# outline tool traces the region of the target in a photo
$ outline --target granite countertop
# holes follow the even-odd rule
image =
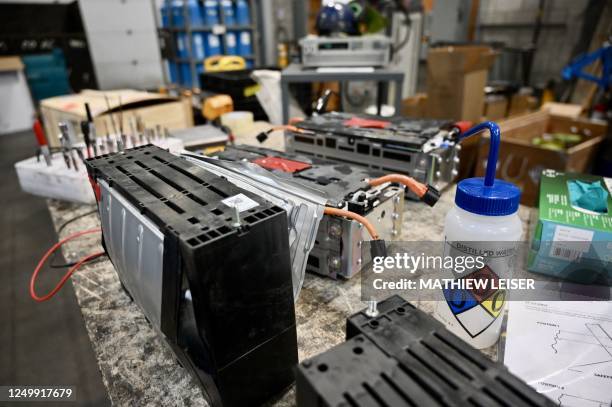
[[[85,266],[72,276],[72,280],[90,340],[111,400],[114,405],[148,405],[207,406],[200,390],[187,371],[179,365],[169,347],[148,323],[139,309],[122,290],[116,273],[109,260],[105,259]],[[360,300],[360,280],[359,275],[348,281],[341,280],[337,281],[307,274],[296,307],[297,331],[300,360],[314,356],[344,341],[345,318],[366,307]],[[406,201],[402,240],[442,240],[445,213],[453,206],[454,187],[445,192],[435,208],[430,208],[419,202]],[[69,262],[90,253],[101,250],[100,235],[90,235],[65,245],[64,254]],[[95,207],[49,201],[49,208],[56,227],[78,215],[94,211]],[[61,233],[61,237],[86,229],[99,227],[99,221],[96,213],[92,213],[69,224]],[[274,406],[291,406],[295,404],[293,387],[276,402]],[[422,302],[414,305],[432,314],[435,302]],[[526,224],[533,209],[521,207],[519,214]],[[490,358],[497,359],[497,347],[483,350]]]

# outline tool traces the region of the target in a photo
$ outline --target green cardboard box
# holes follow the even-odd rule
[[[612,281],[612,194],[612,179],[592,175],[558,172],[554,170],[544,170],[541,176],[539,196],[538,217],[530,248],[528,263],[529,271],[557,277],[581,283],[610,285]],[[588,194],[583,193],[582,188],[588,188]]]

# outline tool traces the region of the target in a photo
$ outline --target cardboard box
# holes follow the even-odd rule
[[[576,119],[552,115],[544,110],[500,121],[501,137],[500,153],[498,162],[497,177],[516,184],[522,191],[521,203],[533,207],[537,201],[540,176],[543,169],[551,169],[567,172],[586,172],[607,132],[607,124],[604,122],[580,118]],[[533,144],[532,140],[537,137],[541,137],[544,133],[574,133],[583,135],[583,141],[574,146],[562,151],[556,151],[544,148]],[[476,176],[484,176],[489,147],[489,136],[485,135],[479,148],[476,169]]]
[[[487,82],[488,72],[498,54],[489,47],[485,46],[450,46],[430,49],[428,53],[427,66],[427,92],[428,96],[427,107],[429,117],[443,119],[479,121],[482,115],[484,106],[484,88]]]
[[[24,67],[20,57],[16,56],[5,56],[0,58],[0,72],[23,71]]]
[[[427,63],[427,117],[434,118],[456,120],[467,120],[475,123],[479,122],[482,116],[484,107],[484,89],[487,82],[489,69],[495,60],[497,53],[487,46],[449,46],[429,49]],[[478,153],[479,135],[462,142],[462,148],[460,152],[460,162],[458,172],[458,179],[466,178],[472,175]]]
[[[484,115],[487,120],[497,120],[505,118],[507,113],[508,107],[508,100],[505,96],[499,95],[490,95],[485,97],[485,102]]]
[[[538,103],[537,98],[529,94],[516,93],[511,97],[507,114],[508,117],[520,115],[527,113],[536,109],[537,103]]]
[[[158,125],[170,129],[181,129],[193,126],[193,115],[190,101],[166,96],[161,94],[129,90],[102,91],[90,90],[85,90],[78,94],[49,98],[41,101],[40,107],[46,133],[50,146],[59,146],[58,137],[59,133],[58,126],[59,122],[67,122],[71,128],[77,142],[81,138],[80,122],[87,119],[84,103],[89,103],[96,129],[98,134],[114,133],[113,127],[109,118],[111,113],[117,128],[121,116],[123,116],[123,128],[127,133],[130,129],[129,122],[135,115],[139,116],[147,127],[154,127]],[[104,96],[108,97],[108,106]]]
[[[402,116],[413,118],[423,118],[427,117],[427,111],[426,113],[427,103],[427,94],[423,93],[419,93],[411,97],[402,100],[402,110],[401,112]]]
[[[546,102],[540,109],[548,112],[553,115],[557,116],[561,116],[571,118],[577,118],[581,115],[583,110],[582,105],[574,104],[570,104],[554,102]]]
[[[528,270],[581,283],[609,285],[612,280],[612,268],[610,262],[612,251],[609,246],[612,235],[612,179],[589,175],[559,172],[547,169],[542,172],[539,195],[538,221],[535,225],[528,261]],[[606,202],[596,211],[580,206],[579,201],[570,193],[570,184],[578,181],[598,186],[607,192]]]

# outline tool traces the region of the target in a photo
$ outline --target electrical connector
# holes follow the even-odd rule
[[[372,259],[376,258],[377,257],[387,257],[387,253],[386,242],[382,239],[375,239],[377,240],[372,240],[368,243],[370,243],[370,252]]]
[[[427,189],[425,193],[420,197],[421,202],[422,201],[431,207],[432,207],[436,204],[440,197],[440,193],[437,189],[430,185],[427,185]]]
[[[260,144],[261,143],[265,142],[268,138],[268,132],[260,132],[256,137],[256,138]]]

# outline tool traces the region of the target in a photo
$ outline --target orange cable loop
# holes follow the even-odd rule
[[[335,208],[329,207],[325,207],[324,213],[328,215],[340,216],[348,218],[356,221],[362,224],[368,231],[373,240],[380,240],[379,236],[373,224],[366,218],[356,213],[346,210]]]
[[[426,194],[428,189],[427,185],[423,184],[419,182],[413,178],[405,175],[399,174],[390,174],[374,179],[368,181],[369,185],[373,186],[377,186],[386,183],[390,182],[395,183],[399,183],[404,185],[413,192],[420,198]]]

